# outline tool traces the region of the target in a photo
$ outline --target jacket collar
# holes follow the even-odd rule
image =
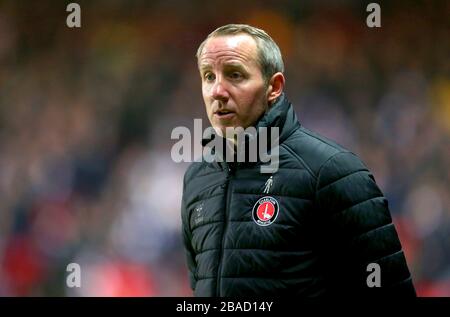
[[[257,130],[261,127],[278,127],[280,131],[280,144],[300,125],[292,105],[287,98],[283,92],[274,105],[265,114],[258,122],[256,126]]]

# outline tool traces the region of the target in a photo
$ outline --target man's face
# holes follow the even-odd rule
[[[225,134],[226,127],[239,127],[246,128],[253,125],[268,108],[267,89],[257,59],[257,48],[255,40],[247,34],[240,34],[227,36],[212,37],[206,43],[199,58],[199,68],[202,81],[202,92],[208,116],[212,126]]]

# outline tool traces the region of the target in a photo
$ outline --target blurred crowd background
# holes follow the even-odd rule
[[[288,97],[294,105],[302,124],[336,141],[361,156],[373,173],[380,187],[388,198],[392,215],[400,236],[419,296],[450,296],[450,32],[449,25],[450,1],[381,1],[381,28],[368,28],[366,22],[368,1],[147,1],[123,0],[75,1],[81,5],[81,28],[67,28],[66,23],[68,1],[0,1],[0,296],[190,296],[180,232],[180,205],[183,175],[188,163],[175,164],[171,158],[171,130],[178,126],[192,127],[194,117],[206,120],[195,56],[196,49],[209,32],[226,23],[247,23],[263,28],[279,43],[285,60]],[[66,266],[73,262],[81,265],[81,288],[68,288]]]

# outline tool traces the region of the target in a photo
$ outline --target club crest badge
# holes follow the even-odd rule
[[[253,219],[255,223],[261,226],[267,226],[273,223],[276,219],[278,215],[279,211],[279,204],[275,198],[268,196],[266,196],[259,199],[254,206],[252,213]]]

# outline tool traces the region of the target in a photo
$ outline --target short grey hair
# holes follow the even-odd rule
[[[267,84],[272,76],[273,75],[278,72],[284,72],[284,65],[280,49],[273,39],[263,30],[246,24],[228,24],[218,28],[208,35],[206,39],[201,43],[197,51],[196,56],[198,61],[201,54],[206,43],[210,38],[222,36],[242,34],[247,34],[255,40],[258,51],[258,55],[257,62],[259,63],[263,77]]]

